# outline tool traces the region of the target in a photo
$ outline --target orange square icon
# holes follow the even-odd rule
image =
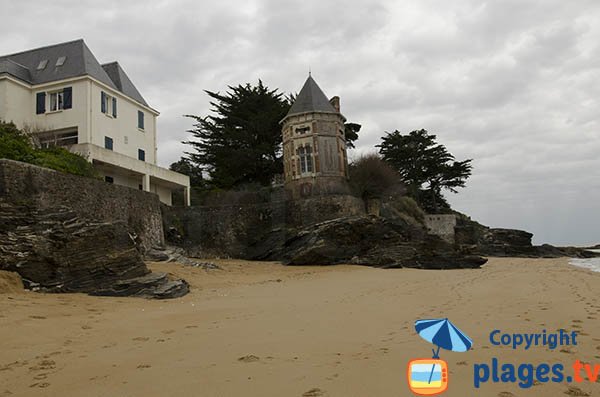
[[[448,386],[448,367],[446,361],[439,359],[415,359],[408,362],[407,373],[408,384],[411,391],[417,395],[429,396],[441,394],[447,390]]]

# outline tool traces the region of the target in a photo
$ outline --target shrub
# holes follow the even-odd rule
[[[72,153],[65,149],[60,147],[53,147],[46,149],[40,149],[35,152],[35,159],[33,163],[40,166],[71,174],[94,178],[99,176],[98,175],[92,164],[78,154]]]
[[[350,178],[350,184],[354,193],[359,197],[365,199],[380,198],[386,195],[394,195],[404,190],[404,187],[400,180],[400,175],[390,165],[385,162],[376,154],[367,154],[360,157],[349,166]]]
[[[22,132],[12,123],[7,123],[0,121],[0,158],[4,158],[33,164],[63,172],[88,177],[96,177],[98,176],[91,163],[81,156],[59,147],[54,147],[46,149],[36,149],[32,144],[29,137]]]

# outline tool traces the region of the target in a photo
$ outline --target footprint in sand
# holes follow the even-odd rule
[[[245,356],[238,358],[238,361],[246,363],[249,363],[258,361],[261,359],[257,356],[253,355],[249,355]]]
[[[323,396],[325,392],[318,388],[314,388],[302,394],[302,397],[316,397]]]
[[[199,327],[195,325],[189,325],[185,327],[186,329],[197,328]]]
[[[144,369],[151,368],[151,365],[147,364],[141,364],[137,366],[137,369]]]
[[[93,328],[89,325],[85,324],[81,326],[82,329],[87,330],[91,329]]]
[[[498,395],[498,397],[514,397],[516,396],[512,393],[508,392],[500,392]]]
[[[163,330],[162,333],[165,334],[171,334],[175,332],[176,331],[171,329],[169,330]]]
[[[51,360],[42,360],[36,365],[29,368],[30,370],[35,371],[44,370],[55,369],[56,365],[55,361]]]
[[[467,361],[459,361],[461,362],[457,362],[456,365],[459,365],[463,366],[468,365]]]
[[[34,315],[30,315],[29,318],[36,319],[46,319],[46,317],[44,316]]]
[[[50,386],[50,383],[44,382],[42,383],[35,383],[29,386],[31,388],[37,387],[40,388],[46,388]]]
[[[565,394],[573,396],[590,396],[590,393],[585,392],[579,388],[574,386],[570,386],[564,393]]]
[[[136,337],[131,340],[137,341],[141,341],[145,342],[149,340],[151,338],[147,337]]]

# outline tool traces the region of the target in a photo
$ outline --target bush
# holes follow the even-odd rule
[[[35,159],[35,151],[28,137],[23,134],[13,123],[5,123],[0,120],[0,158],[4,158],[23,162],[32,163]]]
[[[67,173],[89,177],[96,177],[98,176],[91,163],[81,156],[70,152],[64,148],[54,147],[47,149],[36,149],[32,144],[28,136],[21,131],[12,123],[7,123],[0,121],[0,158],[4,158],[28,163],[48,168]]]
[[[65,149],[60,147],[54,147],[46,149],[36,150],[34,164],[44,167],[71,174],[94,178],[99,176],[98,175],[92,164],[78,154],[72,153]]]
[[[360,157],[349,166],[350,178],[350,184],[355,195],[363,199],[381,198],[387,195],[395,195],[405,190],[400,180],[400,175],[390,165],[385,162],[376,154],[367,154]]]
[[[397,199],[390,203],[398,212],[405,214],[419,221],[424,221],[424,217],[425,213],[419,206],[415,200],[408,196],[404,196]]]

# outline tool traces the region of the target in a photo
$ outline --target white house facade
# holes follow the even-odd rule
[[[82,40],[68,42],[0,57],[0,120],[13,122],[20,128],[32,133],[41,146],[63,146],[86,157],[95,167],[107,182],[155,193],[163,203],[171,205],[173,191],[183,191],[184,205],[189,205],[190,182],[188,176],[157,166],[156,120],[159,112],[149,106],[118,63],[100,64]]]

